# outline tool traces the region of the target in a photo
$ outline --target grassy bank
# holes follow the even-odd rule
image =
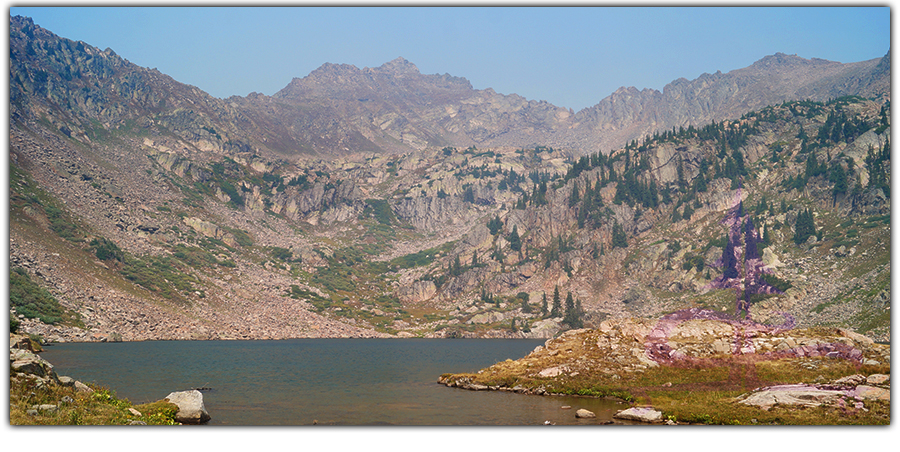
[[[116,397],[115,393],[106,388],[89,385],[91,392],[79,391],[72,387],[52,383],[48,384],[41,383],[38,379],[12,376],[10,380],[10,425],[128,425],[132,424],[145,425],[178,425],[174,418],[179,408],[170,402],[160,401],[146,404],[134,405],[126,399]]]

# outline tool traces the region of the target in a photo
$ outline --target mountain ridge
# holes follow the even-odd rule
[[[790,84],[817,93],[867,92],[825,100],[781,100],[727,119],[647,130],[679,116],[699,122],[717,107],[758,102],[759,68],[735,74],[705,74],[692,82],[681,78],[662,91],[620,88],[607,104],[622,121],[617,126],[599,111],[589,120],[550,104],[473,88],[466,80],[445,75],[424,76],[403,58],[373,69],[329,64],[314,76],[294,80],[281,97],[258,94],[221,99],[86,44],[60,38],[22,18],[10,18],[10,263],[82,318],[86,327],[61,327],[27,320],[29,330],[72,340],[328,337],[549,337],[580,322],[592,326],[608,317],[649,316],[684,308],[735,309],[735,270],[718,264],[725,251],[751,246],[728,241],[723,223],[739,201],[747,209],[737,218],[760,227],[749,241],[758,251],[747,253],[755,268],[764,264],[774,279],[752,284],[780,289],[741,297],[752,306],[740,314],[763,320],[790,311],[800,325],[842,324],[881,338],[890,337],[890,120],[890,57],[849,66],[777,54],[759,66],[783,65],[782,78],[817,65],[832,69]],[[639,136],[615,149],[597,148],[597,136]],[[542,304],[559,305],[570,294],[573,306],[541,313]],[[666,95],[696,109],[667,110]],[[322,94],[353,86],[338,99]],[[579,141],[584,147],[563,147],[553,143]]]

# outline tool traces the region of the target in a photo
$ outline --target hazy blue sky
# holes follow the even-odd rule
[[[445,73],[468,78],[476,89],[492,88],[503,94],[516,94],[576,110],[595,104],[621,86],[661,89],[674,79],[741,68],[776,52],[843,62],[856,62],[885,56],[890,46],[890,7],[638,7],[339,7],[335,8],[309,7],[149,7],[12,7],[9,14],[31,16],[35,23],[62,37],[82,41],[102,49],[110,48],[133,63],[157,69],[184,83],[194,85],[217,97],[243,96],[255,91],[270,95],[287,85],[293,77],[303,77],[326,62],[374,68],[401,55],[426,74]]]

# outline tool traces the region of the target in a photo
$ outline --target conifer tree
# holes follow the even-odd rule
[[[510,245],[510,249],[514,251],[521,251],[521,241],[517,229],[517,225],[514,225],[512,230],[507,239]]]
[[[451,264],[450,270],[449,272],[451,276],[458,276],[462,274],[461,261],[460,263],[459,255],[454,256],[454,260]]]
[[[807,209],[799,213],[795,224],[795,233],[793,239],[795,243],[799,245],[806,242],[810,236],[815,235],[815,228],[814,219],[810,209]]]
[[[553,297],[553,302],[550,314],[551,317],[561,317],[561,302],[560,298],[559,287],[556,285]]]
[[[542,317],[546,317],[548,314],[548,304],[546,294],[545,292],[542,296],[541,311],[540,310]]]
[[[612,245],[615,249],[615,247],[628,248],[627,238],[621,225],[619,225],[616,221],[613,226],[612,235]]]
[[[568,205],[570,208],[576,206],[580,200],[579,187],[576,179],[573,185],[573,189],[569,198]]]

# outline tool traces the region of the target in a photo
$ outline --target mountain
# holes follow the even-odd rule
[[[645,135],[678,127],[698,126],[714,121],[739,118],[743,113],[790,100],[811,100],[820,102],[848,95],[872,97],[888,93],[890,84],[890,51],[882,58],[856,63],[845,64],[819,59],[806,59],[793,55],[777,54],[765,57],[748,67],[726,73],[704,74],[692,81],[681,78],[665,86],[662,92],[649,89],[621,88],[594,106],[580,111],[573,117],[573,121],[579,123],[579,131],[585,138],[574,138],[567,146],[581,146],[587,148],[597,142],[601,149],[614,148]],[[608,134],[599,141],[588,141],[590,136]]]
[[[682,309],[709,309],[780,325],[787,314],[797,326],[841,325],[886,341],[890,336],[890,59],[843,64],[776,54],[742,70],[673,82],[662,92],[621,89],[594,107],[576,113],[547,104],[473,88],[464,78],[424,74],[402,57],[373,69],[328,63],[275,94],[218,99],[151,69],[138,67],[112,52],[58,37],[21,17],[10,17],[10,223],[11,309],[25,331],[65,340],[211,339],[313,337],[550,337],[562,330],[625,316],[653,317]]]

